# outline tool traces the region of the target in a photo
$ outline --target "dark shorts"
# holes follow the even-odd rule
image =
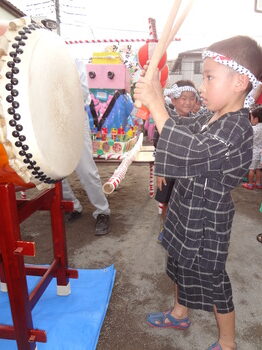
[[[189,308],[196,309],[212,312],[215,304],[218,313],[226,314],[233,311],[234,309],[231,284],[228,276],[225,270],[223,271],[207,271],[200,267],[198,263],[198,257],[196,258],[192,268],[187,268],[179,265],[173,258],[169,256],[167,262],[167,275],[177,284],[179,292],[178,299],[179,303]]]
[[[166,179],[167,184],[163,186],[161,192],[158,188],[155,196],[155,200],[161,203],[168,203],[172,192],[175,181],[175,179]]]

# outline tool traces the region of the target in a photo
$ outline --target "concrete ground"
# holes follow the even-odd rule
[[[204,350],[218,338],[214,314],[201,311],[191,311],[190,316],[193,325],[186,331],[179,331],[172,329],[153,329],[144,322],[147,312],[167,310],[173,303],[173,285],[165,273],[165,251],[157,242],[160,225],[157,204],[154,199],[150,199],[148,192],[149,171],[148,166],[138,166],[132,165],[118,190],[108,197],[112,212],[111,219],[111,233],[103,237],[94,237],[94,220],[91,215],[92,208],[74,173],[69,178],[74,190],[84,206],[84,212],[81,218],[73,223],[66,223],[69,264],[71,268],[100,268],[114,264],[117,272],[111,299],[96,350]],[[232,192],[236,208],[227,269],[232,281],[234,300],[236,309],[238,350],[262,350],[262,275],[261,271],[262,261],[262,244],[256,241],[256,235],[262,231],[262,215],[259,211],[259,206],[262,199],[262,190],[249,191],[239,187]],[[51,261],[49,214],[42,212],[35,214],[22,225],[23,238],[36,241],[38,254],[35,259],[29,261],[35,263],[47,263]],[[108,179],[115,169],[114,165],[99,165],[99,170],[103,184]]]

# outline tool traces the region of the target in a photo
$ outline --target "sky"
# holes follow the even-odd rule
[[[67,40],[117,39],[147,39],[149,34],[148,17],[155,18],[157,32],[160,37],[173,4],[174,0],[91,0],[59,0],[61,7],[61,18],[64,23],[61,27],[61,35]],[[193,6],[176,36],[182,40],[171,43],[168,49],[168,59],[174,59],[180,52],[205,47],[216,41],[236,35],[248,35],[254,38],[262,45],[262,12],[258,13],[254,11],[256,0],[194,0]],[[9,0],[23,10],[27,10],[32,15],[34,11],[39,13],[40,9],[48,17],[55,18],[51,1],[45,0]],[[90,51],[97,50],[97,45],[89,44],[78,45],[71,45],[77,56],[89,55]],[[188,0],[182,0],[182,8]],[[43,5],[33,5],[25,7],[26,5],[43,3]],[[262,11],[262,0],[257,0],[260,5]],[[141,43],[132,45],[140,47]],[[74,15],[68,13],[76,13]]]

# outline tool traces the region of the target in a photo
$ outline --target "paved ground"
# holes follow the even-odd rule
[[[76,193],[84,205],[84,215],[74,223],[66,224],[70,268],[100,268],[114,264],[117,271],[116,279],[110,303],[98,344],[97,350],[205,350],[217,337],[214,315],[197,310],[191,313],[192,325],[188,331],[181,331],[149,328],[145,323],[145,316],[148,312],[165,310],[173,304],[173,285],[165,274],[165,250],[156,242],[160,224],[156,202],[149,198],[148,191],[149,170],[147,166],[136,166],[132,165],[119,189],[108,197],[112,211],[111,222],[112,228],[110,234],[104,237],[94,237],[94,221],[90,214],[92,209],[75,175],[70,176],[70,181]],[[262,197],[262,190],[249,191],[240,187],[232,191],[236,209],[227,269],[232,281],[237,317],[237,332],[238,350],[262,350],[262,305],[261,301],[262,279],[261,267],[262,263],[262,246],[256,239],[256,235],[262,231],[262,214],[258,210]],[[22,225],[23,238],[36,240],[38,253],[34,263],[49,263],[51,259],[48,213],[35,214]],[[103,183],[113,173],[114,166],[98,165]]]

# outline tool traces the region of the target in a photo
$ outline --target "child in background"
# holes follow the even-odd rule
[[[174,110],[177,117],[187,117],[192,116],[192,111],[196,103],[198,93],[192,81],[188,80],[180,80],[175,83],[170,89],[165,89],[164,94],[169,97]],[[175,179],[161,177],[157,177],[157,190],[155,198],[158,202],[162,203],[162,220],[164,221],[168,204],[172,191]],[[157,147],[158,137],[159,139],[159,134],[156,129],[154,136],[154,144],[155,148]],[[162,240],[163,231],[161,230],[158,237],[158,241],[161,242]],[[167,106],[172,109],[170,105]]]
[[[157,147],[155,163],[155,175],[176,179],[169,202],[162,243],[168,253],[167,274],[173,280],[175,288],[175,304],[167,311],[148,314],[147,321],[152,327],[165,328],[187,329],[191,323],[188,316],[189,309],[199,309],[214,313],[218,328],[218,340],[207,348],[210,350],[234,350],[238,347],[235,342],[235,316],[230,279],[226,271],[226,266],[234,209],[230,191],[240,184],[250,165],[252,156],[253,133],[249,118],[249,110],[243,106],[249,107],[253,102],[252,94],[259,84],[258,78],[262,76],[262,49],[253,39],[243,36],[238,36],[215,43],[203,52],[203,81],[200,91],[203,102],[208,109],[214,112],[213,115],[203,113],[196,118],[179,118],[172,115],[172,111],[166,110],[157,71],[151,82],[142,76],[136,86],[134,97],[149,109],[160,135]]]
[[[262,106],[258,107],[250,112],[250,121],[253,127],[253,134],[254,132],[253,141],[253,151],[252,162],[249,169],[248,178],[248,183],[243,183],[242,186],[247,189],[252,190],[255,188],[262,189],[262,166],[261,162],[262,142]]]
[[[152,142],[154,138],[154,134],[155,128],[154,120],[149,116],[149,118],[145,121],[144,126],[145,131],[146,129],[147,135],[147,140],[150,142]]]

